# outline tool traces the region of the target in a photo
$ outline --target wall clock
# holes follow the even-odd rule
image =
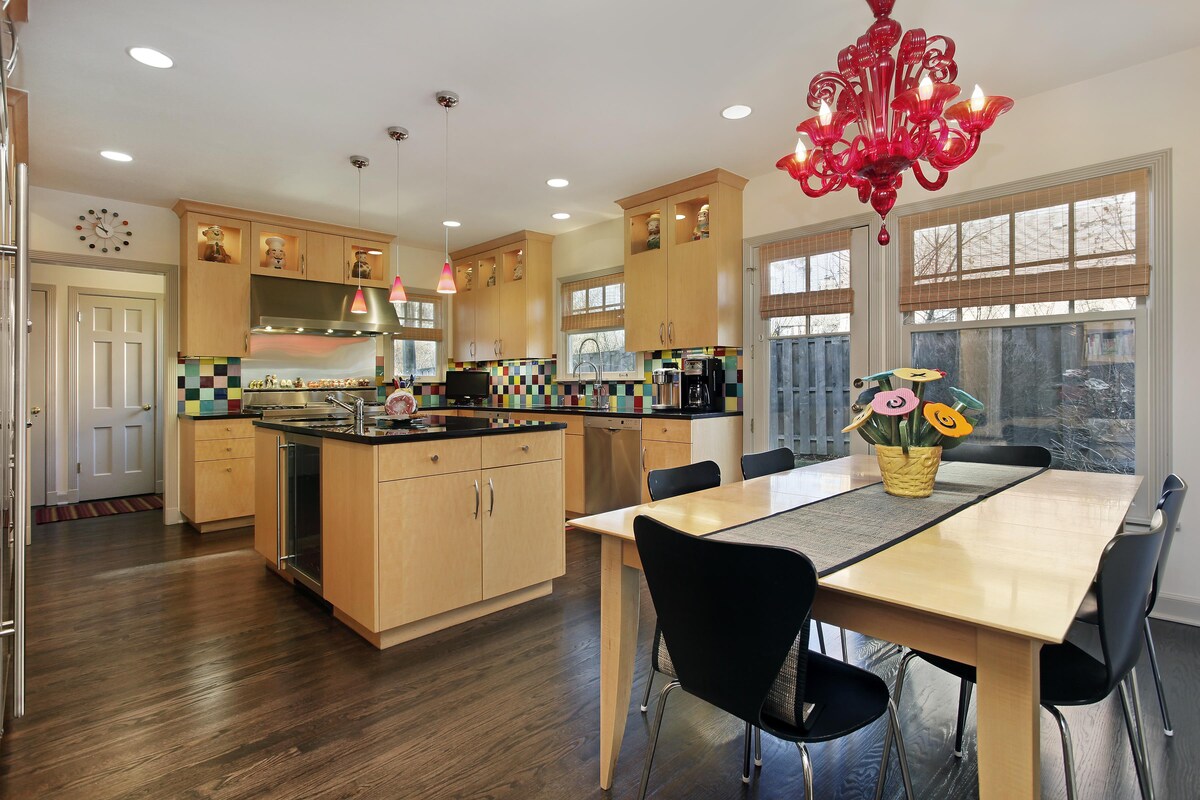
[[[90,208],[86,215],[79,215],[79,224],[75,224],[75,230],[80,233],[79,240],[88,242],[89,249],[99,249],[104,254],[110,250],[117,251],[129,246],[132,233],[129,229],[129,221],[120,217],[119,213],[103,208],[98,212]]]

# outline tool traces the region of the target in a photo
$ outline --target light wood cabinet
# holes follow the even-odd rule
[[[715,461],[721,470],[722,484],[741,480],[740,459],[742,452],[742,419],[739,415],[688,420],[677,420],[648,417],[643,420],[642,435],[642,458],[641,503],[650,502],[647,479],[650,470],[676,467],[707,460]]]
[[[251,223],[245,220],[209,214],[188,212],[182,215],[181,264],[180,351],[184,356],[247,356],[249,344],[249,287],[251,248]],[[230,261],[226,263],[205,260],[208,244],[204,232],[218,226],[224,238],[223,247]]]
[[[530,231],[520,232],[452,253],[457,290],[453,303],[454,337],[453,355],[456,361],[489,361],[551,357],[554,352],[554,298],[551,250],[553,237]]]
[[[390,273],[390,241],[382,241],[356,236],[345,236],[343,240],[343,261],[345,266],[343,274],[343,284],[390,288],[392,280]],[[361,274],[356,271],[356,264],[364,263]]]
[[[254,548],[273,567],[277,566],[282,534],[283,520],[280,507],[282,489],[279,485],[281,432],[257,427],[253,438],[255,473],[254,495],[255,501]]]
[[[562,469],[561,461],[555,460],[482,470],[482,484],[487,490],[484,502],[486,510],[482,515],[483,598],[492,598],[561,576],[565,571],[565,551],[561,537],[547,537],[544,531],[562,527],[564,518]],[[490,437],[505,440],[510,436]]]
[[[747,180],[724,170],[717,169],[616,201],[625,210],[625,346],[631,350],[656,350],[716,346],[741,346],[742,334],[742,190]],[[653,246],[652,231],[656,222],[659,230],[658,248]]]
[[[584,436],[580,435],[572,435],[568,432],[564,439],[564,453],[563,466],[565,477],[565,485],[564,506],[568,515],[581,515],[585,513]]]
[[[259,222],[251,222],[252,251],[251,273],[277,277],[298,279],[302,280],[306,278],[306,247],[307,231],[302,229]],[[274,257],[281,252],[283,260],[282,266],[275,266]]]
[[[311,281],[343,284],[345,269],[343,262],[344,237],[339,235],[309,231],[306,234],[306,278]]]
[[[248,420],[195,420],[185,417],[180,419],[180,510],[186,521],[202,533],[252,525],[254,521],[256,498],[253,429],[243,424]]]

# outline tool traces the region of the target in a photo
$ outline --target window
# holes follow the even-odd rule
[[[440,297],[409,292],[407,302],[393,304],[403,331],[393,337],[393,362],[395,375],[437,381],[444,375],[444,359],[442,355],[443,326],[442,319],[442,301]]]
[[[853,292],[850,286],[850,231],[845,231],[784,241],[762,246],[759,256],[765,275],[761,283],[760,313],[767,322],[768,336],[779,337],[848,333],[850,328],[850,314],[853,304]]]
[[[636,380],[643,380],[639,355],[625,351],[624,322],[624,288],[623,273],[611,273],[589,278],[563,282],[561,287],[562,333],[562,347],[566,357],[559,359],[558,380],[572,380],[579,363],[592,362],[603,371],[606,378]]]
[[[946,369],[955,384],[977,396],[987,406],[971,439],[979,443],[1040,445],[1050,450],[1055,468],[1133,474],[1137,463],[1137,386],[1147,375],[1134,356],[1146,315],[1139,298],[1149,295],[1147,171],[1138,170],[900,218],[901,310],[910,335],[912,364]],[[940,382],[928,386],[927,400],[954,402]]]

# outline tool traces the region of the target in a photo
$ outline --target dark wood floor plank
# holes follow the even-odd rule
[[[157,511],[37,526],[29,554],[29,716],[8,724],[0,748],[0,798],[436,798],[598,798],[599,611],[598,542],[590,534],[568,533],[568,572],[549,597],[379,653],[338,623],[320,605],[266,572],[246,530],[199,537],[183,527],[162,527]],[[792,745],[764,737],[764,765],[747,788],[740,782],[742,725],[687,695],[674,693],[650,784],[657,800],[752,800],[801,796],[800,759]],[[969,717],[965,759],[951,756],[957,684],[931,666],[915,665],[900,709],[917,793],[922,800],[977,797],[974,709]],[[1163,798],[1199,797],[1200,705],[1190,671],[1200,653],[1200,630],[1154,622],[1178,735],[1163,737],[1149,665],[1138,669],[1157,787]],[[1066,710],[1074,734],[1082,798],[1136,798],[1138,787],[1116,698],[1094,707]],[[870,798],[878,768],[884,727],[877,723],[849,738],[812,747],[819,798]],[[639,714],[651,625],[642,625],[633,702],[612,798],[635,794],[652,714]],[[1061,750],[1051,719],[1043,715],[1043,797],[1064,798]],[[893,681],[899,660],[883,643],[849,634],[854,659]],[[893,759],[887,797],[903,796]],[[642,593],[643,620],[654,619],[647,592]]]

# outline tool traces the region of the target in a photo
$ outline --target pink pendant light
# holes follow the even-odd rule
[[[350,162],[357,169],[358,175],[358,227],[361,228],[362,224],[361,216],[362,200],[361,183],[362,169],[369,164],[369,159],[364,156],[350,156]],[[367,314],[368,310],[361,284],[361,277],[360,275],[351,307],[351,313],[358,314]]]
[[[449,152],[449,110],[458,105],[460,98],[456,93],[445,90],[435,93],[435,99],[445,110],[445,177],[444,181],[445,193],[445,201],[443,223],[445,234],[445,261],[436,292],[443,294],[456,294],[456,285],[448,251],[448,242],[449,226],[445,224],[450,218],[448,212],[448,174]]]
[[[456,294],[456,286],[450,262],[447,260],[444,264],[440,279],[436,291],[442,294]]]
[[[390,138],[396,142],[396,213],[397,239],[399,242],[400,226],[400,149],[399,144],[408,138],[409,134],[408,129],[398,126],[388,127],[387,132]],[[407,295],[402,280],[399,274],[399,262],[396,266],[397,272],[389,296],[389,302],[394,304],[407,302]]]
[[[364,293],[361,287],[356,290],[351,307],[351,312],[357,314],[364,314],[369,313],[365,299]]]
[[[394,303],[402,303],[407,301],[407,295],[401,279],[398,274],[394,280],[389,296],[389,302]]]

